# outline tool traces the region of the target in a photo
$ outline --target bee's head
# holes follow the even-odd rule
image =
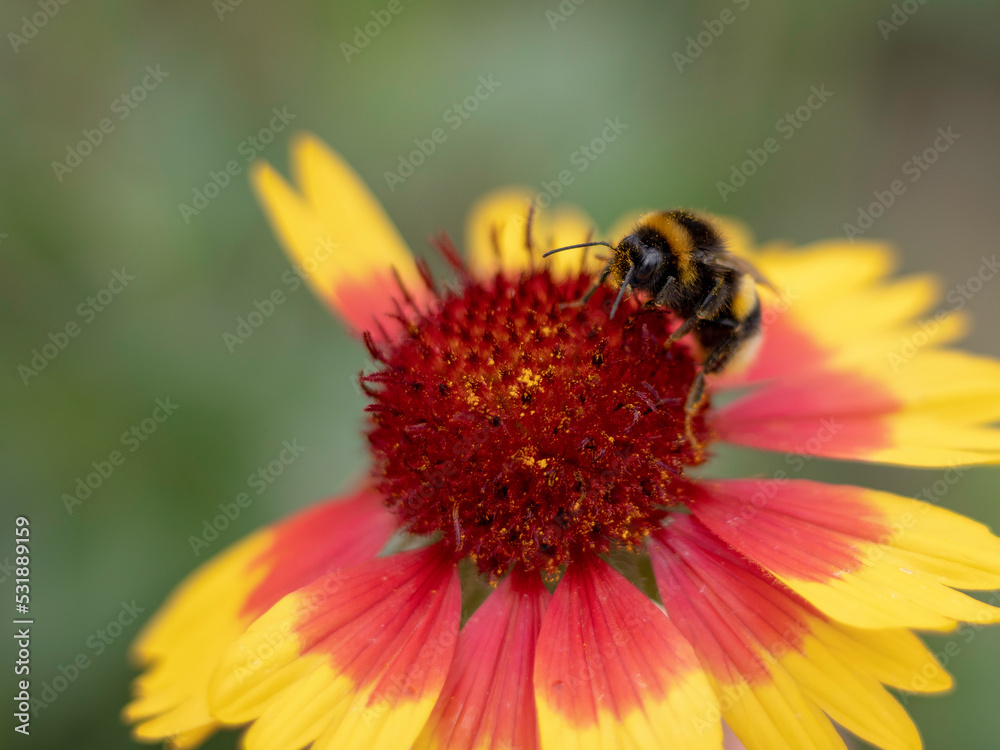
[[[644,242],[635,235],[629,235],[623,239],[619,246],[619,250],[624,250],[627,254],[629,263],[634,270],[631,276],[631,283],[637,287],[641,288],[651,280],[664,261],[664,256],[661,250]]]

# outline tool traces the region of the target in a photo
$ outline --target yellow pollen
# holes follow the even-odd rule
[[[518,378],[518,382],[522,383],[525,387],[534,388],[540,384],[542,379],[541,375],[534,374],[531,370],[524,368]]]

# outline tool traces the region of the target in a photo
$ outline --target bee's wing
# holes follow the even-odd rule
[[[777,294],[775,286],[750,262],[740,257],[728,252],[724,252],[716,259],[718,264],[749,275],[758,283],[769,288]]]

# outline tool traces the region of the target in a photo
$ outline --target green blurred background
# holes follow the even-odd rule
[[[247,139],[270,125],[275,107],[295,117],[261,152],[284,171],[292,130],[312,130],[344,153],[373,187],[416,252],[427,253],[427,236],[443,229],[460,239],[464,215],[475,196],[507,182],[541,187],[568,169],[573,179],[562,196],[585,207],[604,228],[628,208],[685,205],[739,216],[762,238],[806,241],[836,235],[897,178],[908,188],[866,233],[899,245],[903,270],[937,272],[946,291],[970,278],[996,250],[1000,127],[1000,4],[989,2],[694,2],[473,3],[439,0],[402,0],[390,22],[356,54],[342,47],[390,3],[324,2],[70,3],[7,1],[0,10],[0,122],[0,284],[2,411],[0,561],[11,558],[14,517],[28,515],[32,530],[33,676],[36,687],[84,653],[90,665],[33,723],[29,742],[11,732],[11,711],[5,708],[0,747],[121,748],[132,746],[118,718],[133,673],[124,658],[135,624],[96,654],[94,636],[132,599],[147,616],[197,563],[187,538],[247,486],[247,476],[278,456],[283,440],[296,440],[307,449],[209,548],[211,553],[267,522],[339,490],[366,459],[358,431],[364,403],[354,382],[365,355],[304,289],[291,292],[269,320],[231,354],[221,337],[282,282],[288,267],[247,187],[245,157],[259,151]],[[959,686],[950,696],[908,701],[929,748],[996,748],[1000,742],[1000,632],[979,631],[948,665]],[[121,434],[150,416],[159,397],[179,406],[71,515],[60,498],[121,444]],[[917,494],[942,473],[814,462],[808,476]],[[997,469],[967,473],[941,502],[1000,529]],[[980,323],[968,341],[972,350],[999,355],[1000,286],[994,280],[967,303]],[[389,187],[384,174],[442,123],[449,137],[404,183]],[[26,386],[17,369],[72,320],[81,332]],[[723,200],[718,185],[770,136],[781,145],[745,184]],[[180,208],[233,158],[242,171],[197,214],[182,217]],[[782,464],[782,457],[729,450],[719,461],[721,472],[767,473]],[[915,183],[903,169],[949,126],[959,137]],[[501,85],[452,131],[444,113],[474,92],[481,75]],[[806,102],[813,86],[833,93],[787,140],[776,122]],[[68,173],[53,166],[106,117],[111,126],[99,145]],[[628,126],[584,171],[578,149],[600,135],[607,117]],[[78,313],[123,268],[135,278],[99,314]],[[11,637],[4,637],[1,685],[13,693]],[[145,79],[147,90],[133,108],[119,98]],[[0,582],[4,613],[14,593],[10,575]],[[212,739],[208,748],[234,747],[234,733]]]

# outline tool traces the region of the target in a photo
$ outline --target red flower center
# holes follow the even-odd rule
[[[683,469],[705,459],[685,438],[684,404],[697,367],[685,345],[663,346],[675,322],[662,310],[643,310],[629,299],[613,320],[607,316],[615,291],[602,287],[585,307],[560,307],[579,298],[591,283],[590,275],[555,281],[546,270],[511,280],[500,276],[445,295],[432,309],[409,323],[403,338],[373,350],[383,368],[361,380],[375,402],[368,407],[373,425],[368,436],[374,459],[375,481],[403,528],[416,535],[439,535],[457,557],[471,557],[481,573],[498,577],[517,561],[527,569],[551,573],[576,555],[634,547],[660,524],[668,507],[683,501],[689,487]],[[694,432],[702,442],[708,434],[701,414],[694,419]]]

